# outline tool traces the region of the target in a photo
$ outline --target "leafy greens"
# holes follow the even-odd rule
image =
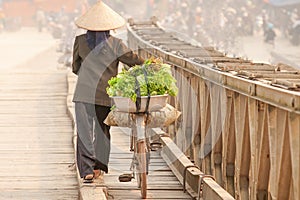
[[[131,98],[130,99],[135,102],[136,101],[137,95],[135,91],[136,85],[136,79],[140,88],[140,96],[148,96],[146,80],[144,75],[143,68],[145,69],[147,76],[149,92],[151,96],[168,94],[172,96],[176,96],[178,92],[178,89],[176,85],[176,79],[172,76],[171,69],[170,65],[164,64],[161,60],[157,59],[149,59],[144,62],[143,66],[137,65],[133,67],[128,70],[123,69],[116,77],[113,77],[108,81],[109,87],[105,88],[109,96],[118,96]]]

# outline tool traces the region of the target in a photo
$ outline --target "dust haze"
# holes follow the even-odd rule
[[[272,63],[283,62],[295,66],[299,66],[300,60],[300,0],[184,0],[146,0],[142,1],[134,0],[102,0],[108,5],[127,19],[132,18],[137,21],[144,21],[149,20],[151,16],[156,16],[160,25],[169,31],[179,34],[204,46],[212,46],[230,56],[246,58],[258,62]],[[56,45],[56,50],[61,53],[72,51],[73,37],[83,31],[77,29],[74,23],[75,19],[86,11],[97,0],[66,0],[63,4],[57,0],[0,0],[0,36],[1,58],[3,62],[1,68],[7,68],[25,61],[52,45]]]

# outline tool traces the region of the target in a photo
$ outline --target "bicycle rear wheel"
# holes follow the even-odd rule
[[[139,141],[141,142],[137,142],[137,153],[138,165],[138,169],[137,180],[138,186],[141,190],[141,195],[143,199],[145,199],[147,195],[147,166],[146,149],[146,145],[145,141]]]

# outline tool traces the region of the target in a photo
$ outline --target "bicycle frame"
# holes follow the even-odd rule
[[[132,126],[131,139],[131,143],[130,150],[135,152],[134,153],[130,169],[133,171],[133,177],[137,180],[138,186],[141,190],[141,192],[142,198],[146,198],[147,192],[147,182],[148,166],[150,157],[149,154],[149,140],[147,137],[144,118],[145,114],[143,113],[136,113],[138,114],[133,114],[133,118],[135,123]]]

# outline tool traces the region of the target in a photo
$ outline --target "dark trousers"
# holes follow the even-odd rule
[[[93,169],[100,169],[103,171],[108,172],[108,165],[110,150],[110,127],[103,123],[105,119],[110,111],[110,107],[103,106],[79,102],[75,102],[75,109],[77,132],[77,156],[76,154],[77,162],[77,166],[79,170],[81,178],[89,174],[93,174]]]

